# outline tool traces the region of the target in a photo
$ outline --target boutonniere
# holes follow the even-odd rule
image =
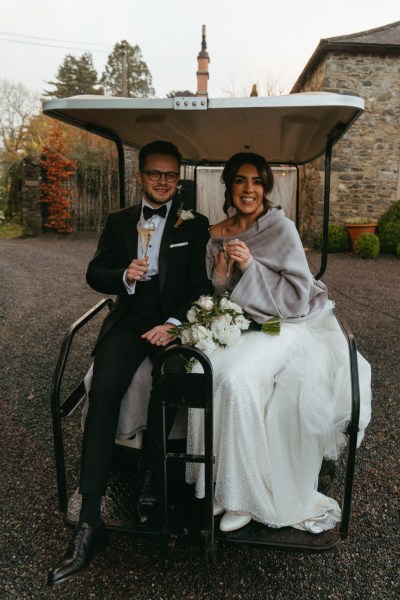
[[[181,206],[177,211],[178,218],[174,226],[175,228],[179,228],[184,221],[186,221],[191,220],[195,218],[195,215],[193,214],[193,210],[191,209],[186,210]]]

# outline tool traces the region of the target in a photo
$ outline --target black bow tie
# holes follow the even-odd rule
[[[143,209],[143,215],[145,220],[149,219],[155,215],[157,215],[163,218],[165,218],[167,213],[167,206],[163,205],[157,209],[155,209],[151,208],[144,204]]]

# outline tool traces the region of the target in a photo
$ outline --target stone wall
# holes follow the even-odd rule
[[[40,172],[39,157],[32,157],[24,159],[22,166],[22,175],[21,179],[22,187],[22,219],[24,236],[35,236],[41,234],[43,229],[42,207],[39,201],[41,193],[40,184]]]
[[[395,55],[335,53],[327,54],[317,69],[311,73],[307,82],[300,91],[316,91],[356,93],[365,100],[365,111],[348,132],[334,147],[332,165],[330,221],[344,223],[349,217],[367,215],[377,218],[400,196],[399,168],[400,164],[400,57]],[[319,160],[302,168],[301,179],[305,185],[301,199],[303,208],[301,224],[301,231],[304,241],[310,242],[321,227],[323,195],[323,166]]]

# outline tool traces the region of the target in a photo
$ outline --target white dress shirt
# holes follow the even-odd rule
[[[147,253],[149,260],[149,267],[147,273],[150,277],[158,274],[158,264],[161,241],[168,215],[172,204],[172,199],[165,204],[167,208],[167,213],[165,218],[157,215],[153,215],[152,219],[156,227],[155,231],[151,239]],[[126,274],[127,270],[124,271],[123,278],[123,282],[129,296],[135,294],[136,281],[129,285],[126,280]],[[149,208],[153,208],[144,198],[142,201],[141,215],[139,221],[140,225],[149,222],[144,219],[143,212],[143,206],[147,205]],[[140,237],[138,236],[137,258],[143,258],[144,256],[140,241]],[[170,317],[167,322],[172,323],[178,326],[182,324],[180,321]]]

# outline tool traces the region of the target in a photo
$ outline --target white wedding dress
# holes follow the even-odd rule
[[[273,336],[260,332],[246,332],[237,344],[214,352],[210,357],[213,369],[214,393],[214,409],[215,498],[226,509],[237,514],[250,515],[252,519],[274,527],[291,526],[317,533],[334,527],[340,519],[340,507],[334,499],[325,496],[317,491],[318,476],[323,457],[336,459],[346,442],[345,429],[350,417],[351,395],[349,360],[347,343],[333,313],[333,303],[328,301],[325,308],[305,319],[282,322],[280,336]],[[370,366],[362,356],[358,354],[361,394],[361,411],[359,444],[370,418]],[[204,446],[202,410],[192,409],[189,414],[188,433],[188,452],[202,454]],[[191,463],[187,468],[186,480],[195,484],[196,497],[204,498],[204,465]]]

